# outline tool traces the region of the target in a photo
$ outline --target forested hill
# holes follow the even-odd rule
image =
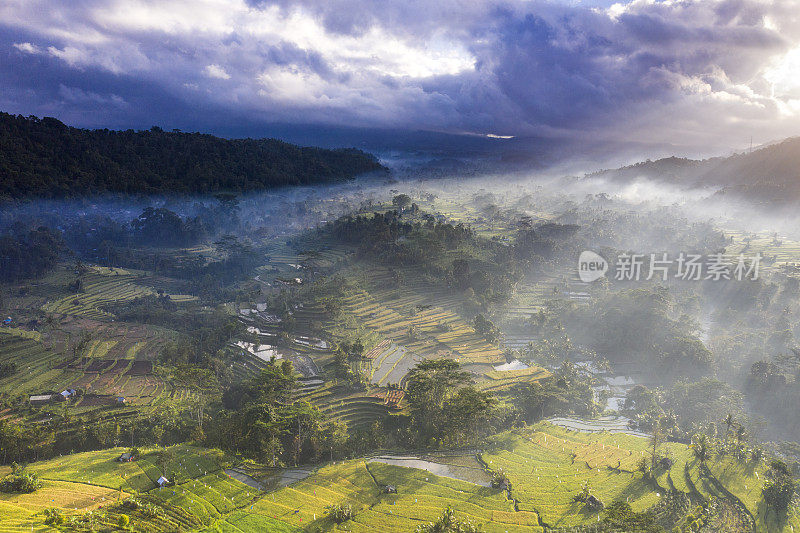
[[[693,160],[674,157],[644,162],[614,170],[602,171],[592,175],[624,182],[643,177],[689,187],[712,186],[720,188],[720,194],[726,194],[768,207],[778,205],[793,205],[800,200],[800,137],[794,137],[750,152],[702,160]]]
[[[38,118],[0,113],[0,196],[8,198],[37,197],[70,197],[101,193],[208,193],[218,191],[244,192],[288,185],[313,184],[345,179],[370,171],[385,170],[372,155],[355,149],[330,150],[310,147],[301,147],[273,139],[225,139],[201,133],[166,132],[156,126],[147,131],[88,130],[69,127],[54,118]]]

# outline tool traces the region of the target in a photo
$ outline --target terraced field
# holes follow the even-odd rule
[[[485,531],[492,533],[511,529],[522,532],[541,532],[535,512],[514,512],[513,505],[501,491],[431,474],[420,470],[376,463],[367,464],[362,461],[350,461],[324,467],[310,477],[298,483],[265,496],[254,505],[251,512],[266,519],[279,520],[311,531],[331,526],[324,518],[324,506],[336,504],[351,504],[356,512],[355,517],[342,526],[342,530],[358,532],[378,531],[383,532],[412,532],[419,524],[436,520],[449,504],[459,515],[482,523]],[[397,494],[385,494],[381,491],[385,485],[393,485],[397,490]]]
[[[114,489],[71,482],[52,480],[44,481],[42,488],[31,494],[12,494],[0,493],[0,532],[39,531],[53,531],[41,523],[40,517],[35,515],[47,508],[56,507],[79,512],[86,512],[97,508],[120,497],[120,492]],[[123,492],[123,497],[128,495]]]
[[[47,507],[59,507],[68,512],[78,513],[115,502],[132,494],[142,495],[148,501],[155,502],[168,513],[161,517],[161,531],[189,526],[193,529],[202,523],[209,524],[226,514],[244,506],[257,495],[257,491],[231,478],[221,470],[220,462],[223,458],[221,452],[184,445],[172,447],[172,458],[162,470],[155,449],[145,449],[138,461],[121,463],[115,460],[126,449],[117,448],[95,452],[85,452],[38,463],[30,467],[30,471],[38,474],[45,482],[45,489],[28,496],[39,496],[39,506],[27,505],[31,512],[27,518],[31,525],[41,524],[42,516],[33,514]],[[156,480],[163,474],[176,484],[163,488],[157,488]],[[63,491],[62,502],[50,495]]]
[[[579,494],[584,483],[588,483],[596,497],[607,503],[620,500],[629,502],[635,511],[641,511],[655,504],[659,498],[650,485],[635,470],[636,464],[645,452],[647,441],[643,439],[629,440],[617,435],[590,436],[540,424],[536,430],[511,437],[497,452],[483,454],[483,459],[491,470],[505,472],[512,484],[514,497],[519,500],[519,508],[539,513],[544,523],[551,527],[569,527],[598,521],[597,514],[586,510],[584,504],[573,500]]]
[[[463,364],[475,364],[488,366],[505,362],[504,356],[499,348],[488,343],[480,336],[455,313],[439,307],[425,307],[425,298],[410,293],[390,300],[380,298],[364,291],[360,291],[345,300],[344,308],[358,318],[364,326],[408,349],[405,356],[398,360],[391,359],[392,368],[402,365],[410,369],[417,362],[408,355],[412,354],[419,359],[433,356],[445,352]],[[423,310],[401,314],[398,310],[416,309],[423,306]],[[412,326],[417,331],[414,338],[409,337],[409,330]],[[375,373],[381,372],[379,367]]]
[[[518,383],[533,382],[542,380],[552,375],[548,370],[540,367],[530,367],[524,369],[500,371],[493,370],[485,373],[485,379],[478,382],[478,386],[485,391],[498,392],[509,388]]]
[[[148,325],[117,323],[99,323],[87,322],[85,327],[93,332],[94,337],[85,354],[86,357],[101,359],[154,359],[166,345],[175,338],[175,333],[166,329]]]
[[[451,505],[460,516],[482,524],[485,532],[544,532],[543,526],[566,527],[596,523],[599,515],[573,499],[587,482],[593,494],[606,504],[625,500],[638,512],[656,505],[669,488],[703,499],[720,498],[741,503],[755,519],[758,531],[788,531],[800,526],[800,519],[793,508],[786,522],[780,525],[765,509],[760,495],[765,471],[764,465],[743,463],[728,457],[715,457],[707,462],[709,477],[686,445],[668,443],[661,450],[674,460],[669,468],[658,471],[655,480],[645,480],[635,467],[642,457],[647,457],[648,439],[620,434],[575,432],[543,423],[532,428],[498,435],[493,451],[482,454],[482,460],[491,470],[504,472],[511,482],[511,501],[506,492],[420,470],[375,461],[355,460],[329,464],[309,476],[265,494],[228,476],[220,467],[224,458],[221,452],[182,445],[172,448],[173,458],[165,468],[158,466],[156,449],[146,449],[138,461],[122,464],[115,460],[124,448],[82,453],[33,464],[29,468],[45,481],[45,488],[31,495],[3,495],[0,500],[0,531],[42,530],[42,509],[56,505],[74,515],[104,506],[135,493],[164,507],[167,513],[156,529],[167,530],[181,522],[185,529],[222,532],[259,530],[278,531],[346,530],[356,532],[409,532],[419,524],[436,520],[446,506]],[[356,512],[354,518],[337,528],[325,518],[325,506],[350,503]],[[155,479],[166,474],[176,485],[157,489]],[[389,495],[383,490],[389,484],[398,491]]]
[[[406,348],[392,343],[389,347],[373,360],[371,382],[377,385],[387,385],[391,383],[399,384],[402,379],[408,371],[407,364],[401,364],[406,358],[408,354]]]
[[[72,405],[73,413],[81,413],[114,404],[113,397],[124,396],[130,402],[143,406],[152,406],[171,391],[160,377],[149,375],[136,376],[127,374],[132,362],[127,359],[99,359],[85,358],[81,361],[67,365],[59,354],[45,348],[41,343],[26,337],[0,333],[0,361],[17,363],[17,372],[0,380],[0,387],[25,395],[39,394],[45,391],[58,391],[69,388],[84,390],[87,394]],[[95,349],[99,346],[103,352],[113,343],[102,341],[94,344]]]
[[[723,487],[745,505],[750,514],[755,520],[757,531],[800,531],[800,512],[795,505],[790,506],[789,513],[785,521],[778,520],[774,512],[767,508],[762,498],[762,489],[766,471],[766,465],[762,464],[744,463],[733,458],[727,457],[715,457],[706,463],[714,478],[720,482]],[[691,464],[692,470],[697,469],[698,465]],[[706,484],[701,484],[702,488]]]
[[[251,503],[258,496],[258,491],[232,478],[220,470],[212,472],[170,487],[155,489],[150,492],[160,500],[188,511],[206,524],[210,523],[239,508]]]
[[[495,451],[483,454],[482,459],[489,468],[506,474],[512,484],[512,494],[519,502],[519,508],[539,513],[544,524],[551,527],[569,527],[596,523],[598,515],[573,499],[587,483],[593,494],[607,505],[614,501],[627,501],[637,513],[655,505],[667,490],[672,489],[703,499],[721,498],[742,504],[755,519],[758,531],[793,531],[800,523],[794,509],[785,523],[778,525],[773,514],[767,512],[761,498],[764,476],[764,466],[741,462],[729,457],[715,457],[708,462],[710,477],[704,474],[700,464],[687,446],[675,443],[662,444],[661,453],[671,458],[673,463],[669,468],[657,470],[655,480],[646,480],[637,469],[637,463],[643,458],[649,459],[648,439],[617,433],[582,433],[542,423],[531,429],[500,436]]]
[[[140,460],[130,463],[120,463],[115,460],[123,448],[77,454],[36,464],[29,467],[46,481],[45,488],[31,495],[0,499],[1,516],[0,527],[8,531],[24,529],[44,530],[41,511],[47,507],[60,507],[70,516],[108,505],[135,492],[147,501],[156,502],[170,513],[158,529],[165,530],[183,518],[185,525],[205,523],[205,531],[247,531],[251,530],[292,531],[301,528],[331,527],[325,518],[325,506],[334,503],[351,503],[358,510],[356,517],[346,525],[349,531],[408,531],[425,521],[435,520],[447,505],[452,505],[460,515],[485,523],[487,532],[504,531],[512,526],[515,531],[541,531],[535,513],[513,511],[513,505],[501,491],[447,478],[438,477],[425,471],[362,461],[352,461],[326,466],[312,476],[269,494],[260,493],[228,476],[219,467],[220,453],[186,446],[173,447],[174,458],[163,471],[157,464],[155,450],[146,450]],[[174,486],[156,488],[155,479],[165,473],[177,482]],[[383,494],[383,485],[394,485],[398,494]]]
[[[176,527],[198,525],[198,519],[169,504],[173,500],[178,501],[183,494],[183,485],[204,484],[202,500],[227,509],[224,504],[248,487],[219,474],[220,453],[187,446],[173,447],[174,460],[167,464],[166,474],[177,479],[176,494],[157,489],[155,481],[162,473],[157,464],[155,450],[145,450],[141,459],[130,463],[121,463],[115,460],[126,449],[120,448],[75,454],[30,465],[29,471],[38,474],[43,481],[44,487],[31,494],[0,494],[0,531],[53,531],[43,524],[42,510],[53,507],[62,509],[67,515],[78,515],[112,505],[132,494],[147,494],[163,502],[167,513],[159,519],[164,531]]]
[[[157,448],[143,449],[141,458],[133,462],[122,462],[115,461],[127,448],[113,448],[100,451],[78,453],[33,464],[28,469],[44,479],[84,483],[92,485],[133,492],[146,492],[156,488],[156,480],[162,475],[167,475],[170,479],[180,484],[220,470],[220,462],[223,457],[220,451],[184,445],[179,445],[171,448],[173,459],[167,464],[164,472],[158,465]]]
[[[54,352],[45,348],[42,343],[28,336],[21,336],[8,332],[0,332],[0,361],[14,363],[17,368],[16,373],[0,380],[0,387],[4,390],[12,390],[18,393],[27,394],[55,387],[67,373],[54,368],[61,356]]]
[[[762,257],[759,269],[769,271],[785,266],[796,268],[800,262],[800,243],[782,236],[763,233],[756,234],[725,230],[725,235],[733,240],[726,245],[725,252],[735,264],[738,260],[738,255],[743,253],[747,267],[756,253],[760,253]]]
[[[109,268],[95,267],[83,276],[83,292],[66,296],[47,303],[43,306],[43,310],[50,313],[57,313],[101,320],[111,318],[109,313],[101,309],[105,305],[131,300],[145,295],[156,294],[152,289],[137,284],[138,277],[122,269],[114,269],[113,273]]]
[[[367,426],[389,414],[389,409],[385,403],[385,398],[381,396],[374,396],[367,393],[353,393],[344,386],[328,383],[302,396],[301,399],[311,402],[332,419],[339,420],[347,424],[350,430]]]

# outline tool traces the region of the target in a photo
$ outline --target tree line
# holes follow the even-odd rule
[[[210,193],[218,191],[250,191],[283,186],[320,183],[351,178],[359,174],[386,170],[373,155],[354,149],[331,150],[312,147],[301,147],[274,139],[225,139],[206,134],[164,130],[155,126],[147,131],[116,131],[105,129],[92,130],[69,127],[56,119],[0,113],[0,194],[11,199],[26,197],[80,197],[89,194],[115,193],[134,194]]]

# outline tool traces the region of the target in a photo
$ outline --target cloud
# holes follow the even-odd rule
[[[42,53],[41,49],[29,42],[24,42],[22,43],[13,43],[13,47],[22,52],[29,54],[38,54]]]
[[[205,67],[204,72],[209,78],[213,78],[227,80],[232,77],[226,72],[224,68],[216,64],[210,64]]]
[[[438,0],[338,0],[324,3],[301,0],[178,0],[167,3],[154,0],[83,0],[66,3],[53,0],[28,0],[0,6],[1,43],[38,69],[71,70],[82,83],[54,83],[50,90],[78,116],[82,107],[101,103],[90,95],[123,94],[118,85],[113,91],[92,84],[105,72],[117,84],[131,89],[122,101],[174,100],[213,123],[214,117],[248,116],[251,120],[318,123],[341,126],[386,127],[515,136],[542,135],[662,142],[693,142],[709,146],[737,143],[753,135],[758,142],[799,132],[800,117],[800,8],[795,0],[770,3],[757,0],[688,0],[680,3],[637,0],[604,8],[562,3],[514,0]],[[16,93],[15,106],[25,107],[25,91],[42,92],[41,77],[19,75],[0,83],[0,88]],[[80,87],[84,97],[65,98],[59,86]],[[127,112],[140,118],[141,108],[129,105]],[[41,100],[30,99],[32,113]],[[154,113],[148,122],[161,122]]]
[[[78,104],[90,104],[92,105],[99,104],[103,106],[114,106],[120,108],[124,108],[129,104],[121,97],[115,94],[102,95],[91,91],[85,91],[76,87],[69,87],[62,84],[59,88],[59,96],[65,101]]]

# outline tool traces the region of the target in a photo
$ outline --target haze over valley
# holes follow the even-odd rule
[[[797,71],[800,30],[793,2],[386,2],[116,1],[61,3],[33,0],[0,5],[0,341],[0,532],[48,531],[226,532],[791,532],[800,527],[800,190],[800,131]]]

